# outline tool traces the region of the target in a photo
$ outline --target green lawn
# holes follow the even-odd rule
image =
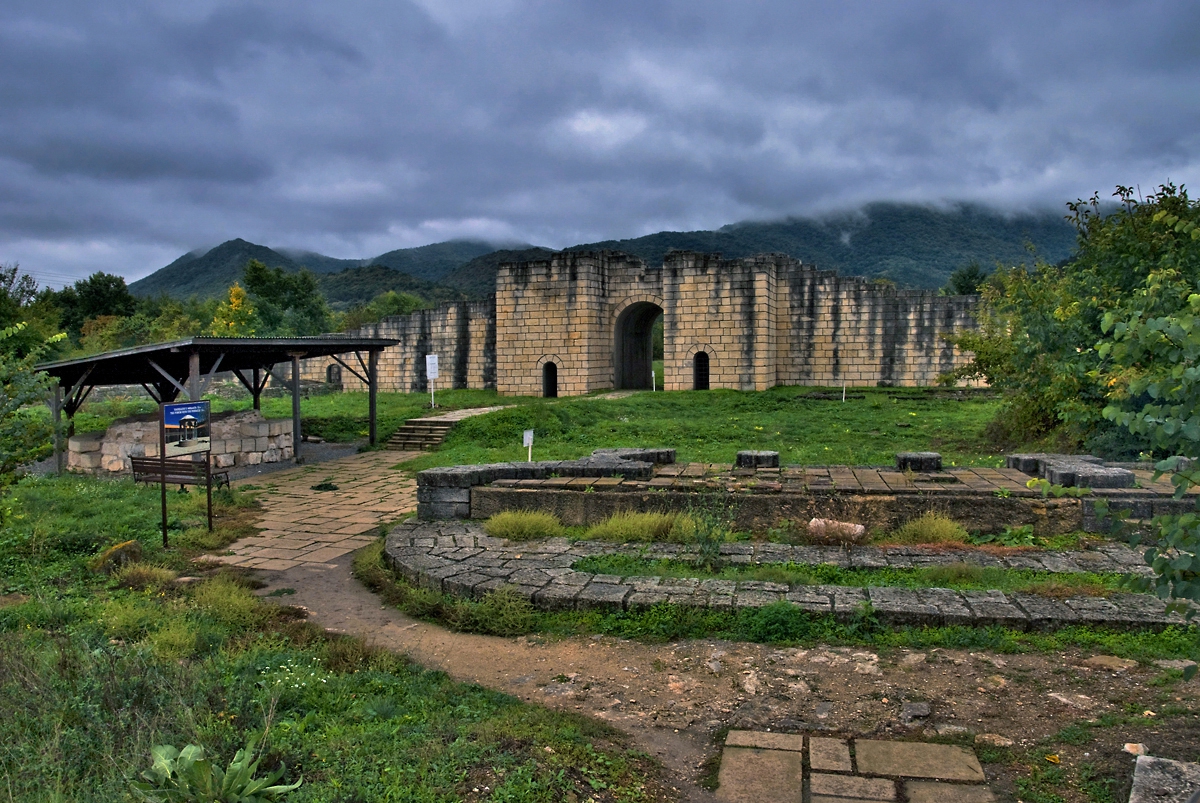
[[[286,765],[285,782],[305,781],[286,801],[456,801],[473,798],[472,788],[489,786],[492,800],[529,801],[583,800],[600,788],[613,801],[658,800],[652,762],[626,750],[622,736],[602,723],[521,703],[512,697],[449,679],[354,638],[337,636],[252,596],[240,574],[218,572],[185,587],[171,583],[172,574],[200,571],[190,560],[202,547],[218,547],[246,530],[253,519],[245,496],[218,493],[219,531],[211,536],[202,525],[203,495],[170,493],[172,550],[161,549],[157,490],[114,481],[67,477],[22,480],[11,499],[15,515],[0,531],[0,798],[13,801],[128,801],[129,783],[150,766],[152,746],[199,744],[222,766],[269,726],[259,776]],[[90,556],[116,541],[140,541],[145,561],[111,578],[88,569]]]
[[[1002,465],[1002,457],[988,444],[983,431],[996,413],[998,401],[986,398],[951,400],[914,390],[869,389],[857,391],[866,398],[831,401],[804,398],[816,388],[783,387],[761,392],[721,390],[660,393],[641,392],[619,400],[582,397],[559,399],[556,404],[536,399],[516,407],[458,423],[440,451],[412,462],[414,468],[451,464],[525,460],[520,436],[525,429],[535,429],[534,460],[584,457],[600,447],[661,446],[677,448],[679,460],[732,463],[738,450],[762,449],[779,451],[784,464],[893,464],[896,451],[939,450],[948,465]]]
[[[939,450],[948,465],[1001,465],[1001,457],[984,436],[985,427],[995,415],[1000,402],[988,397],[947,398],[938,392],[915,389],[857,389],[848,401],[805,398],[819,388],[782,387],[762,392],[713,391],[640,392],[626,398],[604,399],[593,396],[552,399],[501,396],[485,390],[451,390],[438,392],[438,412],[494,405],[511,405],[510,409],[458,423],[441,450],[414,462],[416,468],[459,463],[483,463],[526,459],[521,432],[535,429],[534,459],[566,459],[589,455],[596,448],[630,446],[675,446],[681,461],[733,462],[736,452],[745,449],[777,450],[785,464],[893,464],[896,451]],[[308,397],[301,401],[303,432],[339,442],[351,442],[367,435],[367,394],[352,392]],[[408,418],[431,415],[426,394],[378,394],[379,436],[383,441]],[[155,409],[149,400],[103,402],[84,406],[76,420],[77,432],[103,428],[117,417]],[[290,398],[265,398],[262,412],[269,417],[291,417]],[[249,401],[216,400],[213,410],[248,409]],[[841,388],[825,390],[837,396]]]
[[[790,585],[831,585],[860,587],[947,588],[959,590],[997,590],[1006,592],[1035,593],[1050,591],[1055,595],[1103,595],[1128,590],[1123,584],[1124,575],[1096,573],[1055,574],[1034,570],[987,568],[962,563],[912,569],[890,568],[844,568],[830,564],[806,565],[787,563],[764,565],[733,565],[711,571],[688,561],[665,559],[654,560],[625,555],[603,555],[580,560],[571,567],[582,572],[623,576],[651,576],[772,582]]]

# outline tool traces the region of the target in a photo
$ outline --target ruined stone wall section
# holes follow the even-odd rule
[[[380,354],[378,373],[380,390],[392,392],[428,392],[425,354],[439,355],[439,375],[435,388],[495,388],[496,370],[496,320],[495,297],[473,302],[447,302],[434,309],[420,310],[403,316],[393,316],[348,332],[351,336],[391,338],[401,341]],[[333,359],[324,357],[300,361],[302,379],[327,382],[329,366],[338,364]],[[340,368],[342,390],[366,391],[366,383],[344,368]],[[365,373],[352,353],[341,357],[359,372]],[[287,366],[279,366],[280,370],[286,375]]]
[[[670,254],[663,269],[664,327],[664,389],[669,390],[693,389],[693,356],[700,350],[710,354],[709,386],[753,390],[756,386],[758,324],[772,307],[769,299],[760,299],[762,279],[751,260],[722,260],[719,255],[687,253]]]
[[[497,279],[498,294],[482,302],[453,302],[362,327],[351,334],[391,338],[401,341],[380,356],[380,388],[385,391],[426,392],[425,354],[438,353],[441,363],[437,387],[496,388],[501,394],[540,396],[543,392],[543,367],[549,360],[557,365],[557,395],[578,395],[617,386],[615,351],[617,320],[631,305],[648,303],[661,307],[664,314],[664,368],[660,386],[667,391],[692,389],[695,354],[702,351],[709,356],[709,387],[761,391],[776,385],[925,386],[969,358],[946,340],[946,334],[974,327],[975,297],[943,297],[927,291],[906,291],[812,267],[778,253],[728,261],[717,254],[673,252],[661,267],[649,266],[636,257],[614,252],[562,252],[541,260],[501,265]],[[303,361],[303,378],[326,382],[330,358]],[[340,385],[347,390],[364,390],[366,384],[342,368]]]
[[[970,356],[956,349],[945,337],[953,332],[976,327],[972,313],[976,303],[973,297],[939,296],[932,292],[902,290],[797,264],[789,267],[786,283],[786,347],[779,350],[778,384],[919,386],[935,384],[939,375],[965,362]]]
[[[496,325],[496,387],[502,395],[542,395],[542,365],[552,357],[562,358],[558,373],[558,395],[578,395],[613,386],[613,330],[616,316],[626,303],[660,297],[661,290],[656,273],[635,257],[607,252],[594,253],[562,252],[549,259],[502,265],[497,278]]]

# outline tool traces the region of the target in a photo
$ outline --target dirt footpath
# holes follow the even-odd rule
[[[1090,763],[1104,776],[1116,778],[1126,795],[1134,758],[1120,749],[1127,742],[1143,742],[1153,755],[1191,761],[1200,758],[1199,682],[1170,681],[1166,667],[1131,666],[1081,653],[1010,655],[943,650],[880,655],[866,650],[838,648],[779,649],[757,644],[708,640],[652,645],[607,637],[503,638],[457,633],[413,619],[387,606],[352,577],[348,554],[329,569],[299,566],[284,571],[260,573],[269,585],[259,593],[291,587],[296,593],[278,598],[281,603],[305,607],[313,620],[328,629],[358,635],[377,645],[406,653],[423,666],[444,671],[454,678],[501,690],[527,701],[597,717],[630,734],[637,747],[660,760],[685,801],[715,800],[699,783],[713,772],[720,747],[713,738],[731,727],[881,736],[936,735],[969,739],[971,734],[994,734],[1013,741],[1016,755],[1067,727],[1106,715],[1156,711],[1141,724],[1092,728],[1091,739],[1058,740],[1053,747],[1063,765]],[[989,783],[1000,799],[1012,799],[1013,781],[1029,769],[989,766]],[[1182,708],[1190,712],[1157,725],[1156,712]],[[1060,789],[1068,801],[1088,799]]]

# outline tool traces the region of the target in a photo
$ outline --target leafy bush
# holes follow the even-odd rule
[[[484,526],[485,530],[490,536],[516,541],[523,541],[563,536],[564,530],[557,517],[549,513],[538,511],[506,511],[489,517]]]
[[[262,779],[253,778],[259,764],[259,759],[253,759],[253,740],[246,748],[238,751],[227,769],[223,770],[206,758],[203,747],[189,744],[180,751],[170,745],[159,745],[152,749],[153,763],[150,769],[142,773],[147,782],[134,782],[131,786],[137,796],[148,803],[265,803],[276,800],[301,786],[302,779],[290,785],[275,784],[287,772],[284,766]]]
[[[966,543],[969,535],[962,526],[942,514],[928,512],[917,518],[909,521],[883,539],[886,543],[905,544],[937,544]]]
[[[981,533],[970,536],[970,542],[977,545],[989,545],[1012,547],[1034,546],[1037,542],[1032,525],[1010,526],[1006,525],[1000,533]]]

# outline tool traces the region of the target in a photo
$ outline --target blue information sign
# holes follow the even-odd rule
[[[162,419],[166,457],[185,455],[211,451],[210,412],[210,401],[203,401],[163,404]]]

